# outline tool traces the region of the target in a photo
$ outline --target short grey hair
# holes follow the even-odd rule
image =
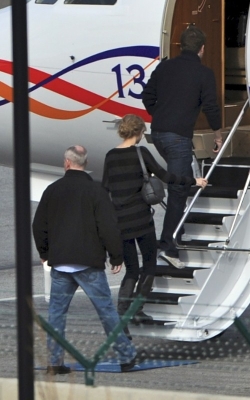
[[[80,167],[85,167],[87,163],[88,153],[87,154],[87,150],[85,147],[78,145],[74,145],[76,146],[71,146],[65,151],[64,158],[69,160],[73,163],[72,164],[76,165]]]

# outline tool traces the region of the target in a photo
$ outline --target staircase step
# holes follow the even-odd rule
[[[198,224],[217,225],[222,225],[224,217],[233,216],[233,214],[219,214],[207,212],[208,213],[202,212],[192,212],[192,210],[185,221],[185,225],[187,223]]]
[[[177,245],[189,247],[191,246],[192,247],[198,246],[209,247],[207,246],[211,243],[217,242],[221,242],[221,240],[211,240],[195,239],[191,239],[193,240],[185,241],[181,241],[177,243]],[[167,264],[165,265],[169,265],[165,259],[160,256],[162,255],[158,255],[158,260],[163,261]],[[158,240],[158,249],[160,245]],[[183,261],[182,259],[181,257],[181,261]],[[163,265],[161,264],[159,263],[159,265]]]
[[[214,242],[215,241],[222,241],[220,242],[226,241],[232,225],[234,220],[234,216],[230,215],[221,218],[216,221],[216,218],[212,219],[213,222],[220,222],[215,224],[215,223],[209,224],[211,223],[187,223],[185,222],[184,226],[186,235],[193,240],[205,240]],[[209,219],[210,214],[207,214],[207,219]],[[237,216],[237,222],[241,219]]]
[[[215,198],[209,197],[199,196],[196,200],[192,207],[192,212],[206,213],[217,214],[235,214],[236,211],[239,204],[240,198],[243,191],[238,191],[238,198],[225,198],[213,197]],[[248,206],[250,201],[250,191],[248,190],[244,199],[241,210],[244,212]],[[187,200],[187,205],[190,205],[192,199],[190,196]]]
[[[237,167],[237,172],[238,170],[238,168],[250,168],[250,157],[223,157],[219,160],[218,164],[219,166],[223,166],[224,165],[228,167],[228,166]],[[204,160],[203,161],[203,168],[207,166],[211,166],[213,164],[214,160],[215,159],[208,158]]]
[[[158,320],[153,320],[153,324],[143,324],[137,325],[130,323],[129,326],[129,330],[132,336],[132,337],[137,336],[145,336],[152,337],[156,336],[160,338],[166,339],[168,335],[168,332],[170,332],[174,329],[176,325],[176,321],[161,320],[157,321]]]
[[[213,260],[212,260],[210,255],[208,252],[201,250],[193,250],[181,249],[179,250],[180,256],[180,260],[183,261],[187,268],[191,267],[196,268],[202,268],[204,269],[211,268],[213,264]],[[165,259],[160,258],[158,254],[157,262],[157,266],[170,267],[170,266]],[[183,241],[182,240],[182,244],[188,243]],[[185,268],[181,269],[185,271]],[[158,241],[158,245],[159,247],[159,243]]]
[[[201,191],[199,197],[220,198],[224,198],[237,199],[238,197],[238,191],[243,188],[233,187],[224,187],[220,186],[208,185],[205,189]],[[192,186],[189,193],[189,197],[193,197],[200,188],[196,186]]]
[[[220,240],[210,240],[196,239],[192,239],[194,240],[186,241],[181,241],[180,244],[181,246],[194,247],[200,247],[200,246],[204,247],[208,247],[209,244],[217,242],[219,243],[222,241]]]
[[[179,301],[180,298],[183,297],[191,296],[194,294],[181,294],[171,293],[155,292],[151,292],[147,298],[146,303],[154,304],[177,305],[178,305]]]
[[[145,313],[151,315],[155,319],[176,319],[178,315],[179,318],[187,314],[194,303],[194,301],[197,297],[197,294],[177,293],[151,292],[149,297],[146,302],[143,308]],[[174,316],[170,318],[169,316]]]
[[[200,291],[210,272],[210,268],[208,267],[206,268],[197,266],[195,267],[187,267],[183,269],[179,270],[175,268],[171,267],[167,265],[163,266],[157,268],[155,278],[153,284],[153,290],[158,292],[179,293],[192,294],[196,295]]]
[[[213,265],[213,261],[211,257],[210,253],[201,250],[199,251],[195,250],[191,250],[181,249],[180,251],[179,249],[180,257],[181,261],[183,261],[187,267],[195,267],[207,269],[207,268],[211,268]]]
[[[248,175],[248,171],[250,168],[250,158],[229,157],[231,158],[221,158],[218,164],[214,169],[212,173],[209,178],[209,183],[218,186],[226,186],[230,187],[233,186],[242,189],[246,181]],[[210,168],[214,160],[207,159],[202,162],[203,177],[205,176]],[[240,173],[238,172],[240,168]]]
[[[180,278],[187,279],[192,279],[194,275],[194,271],[199,270],[203,270],[203,268],[195,268],[189,267],[181,269],[179,269],[172,267],[168,265],[157,265],[156,272],[155,276],[158,277],[167,276]]]
[[[132,322],[130,322],[129,329],[130,331],[130,327],[134,326],[134,327],[139,325],[143,325],[151,327],[153,329],[154,327],[167,326],[170,328],[171,327],[175,327],[177,321],[157,319],[155,319],[148,321],[144,321],[138,324],[136,324]]]

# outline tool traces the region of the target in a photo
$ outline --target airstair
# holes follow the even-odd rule
[[[179,242],[180,250],[180,258],[185,264],[185,268],[180,270],[170,266],[165,261],[158,258],[157,269],[151,293],[144,307],[145,312],[153,317],[153,323],[135,325],[130,323],[129,328],[133,336],[140,335],[185,341],[203,341],[219,335],[234,322],[235,317],[239,317],[250,303],[250,173],[250,158],[220,158],[215,166],[214,160],[206,160],[202,162],[203,177],[209,175],[209,185],[203,191],[194,187],[191,190],[187,210],[183,220],[185,233],[192,240]],[[179,228],[183,225],[181,221]]]

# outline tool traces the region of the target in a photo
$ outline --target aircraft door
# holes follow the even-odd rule
[[[214,1],[204,0],[169,0],[166,5],[162,41],[162,57],[168,57],[172,58],[176,56],[180,53],[180,36],[183,30],[191,24],[195,25],[204,31],[207,37],[207,42],[205,46],[205,52],[202,63],[213,69],[216,78],[219,104],[222,110],[224,107],[224,90],[225,84],[224,80],[225,58],[224,36],[225,12],[225,0],[218,0]],[[207,121],[202,112],[198,119],[195,129],[204,129],[209,128]]]

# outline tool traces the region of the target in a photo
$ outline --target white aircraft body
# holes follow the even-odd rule
[[[54,166],[61,168],[65,149],[72,144],[79,143],[85,145],[89,152],[89,167],[95,179],[101,179],[105,153],[120,142],[116,132],[116,121],[126,114],[133,113],[140,115],[149,123],[150,119],[141,102],[141,92],[152,70],[157,64],[159,57],[160,35],[161,23],[165,5],[165,1],[142,1],[126,0],[95,2],[100,4],[72,4],[59,0],[50,5],[33,1],[27,2],[28,24],[29,90],[30,112],[31,170],[36,171],[55,172]],[[12,56],[11,33],[11,7],[0,9],[0,30],[4,39],[1,45],[0,76],[1,164],[9,165],[12,161],[13,145],[11,140],[12,130]],[[157,154],[152,145],[151,150]]]
[[[44,188],[63,173],[62,165],[64,149],[74,144],[83,144],[89,151],[89,169],[94,179],[101,179],[105,154],[120,142],[116,132],[118,122],[125,114],[132,113],[142,116],[150,128],[150,117],[144,109],[141,99],[141,92],[151,73],[161,58],[174,56],[180,53],[179,35],[189,24],[195,24],[206,32],[207,40],[203,62],[214,70],[218,89],[218,99],[222,110],[223,136],[230,130],[249,94],[250,64],[248,13],[249,0],[238,2],[234,0],[32,0],[27,2],[28,24],[28,56],[31,158],[32,200],[38,201]],[[155,279],[152,296],[158,300],[162,296],[162,301],[158,304],[151,300],[144,308],[158,323],[153,327],[144,327],[143,332],[147,335],[179,340],[201,341],[215,336],[232,324],[235,316],[239,316],[250,303],[250,262],[248,254],[245,250],[250,248],[246,234],[250,227],[250,194],[247,186],[240,199],[199,199],[193,210],[199,213],[225,215],[221,223],[185,224],[185,231],[195,239],[210,242],[206,251],[193,251],[188,248],[180,253],[188,268],[173,273],[165,264]],[[0,32],[1,36],[0,69],[0,164],[13,165],[13,99],[11,7],[2,5],[4,0],[0,0]],[[205,158],[212,155],[212,133],[201,113],[195,128],[194,145],[197,158]],[[248,156],[250,113],[246,112],[241,121],[243,131],[239,131],[226,151],[228,156],[243,155]],[[164,165],[153,145],[145,143],[155,157]],[[241,250],[238,252],[229,251],[227,247]],[[212,251],[215,243],[218,248],[216,252]]]

